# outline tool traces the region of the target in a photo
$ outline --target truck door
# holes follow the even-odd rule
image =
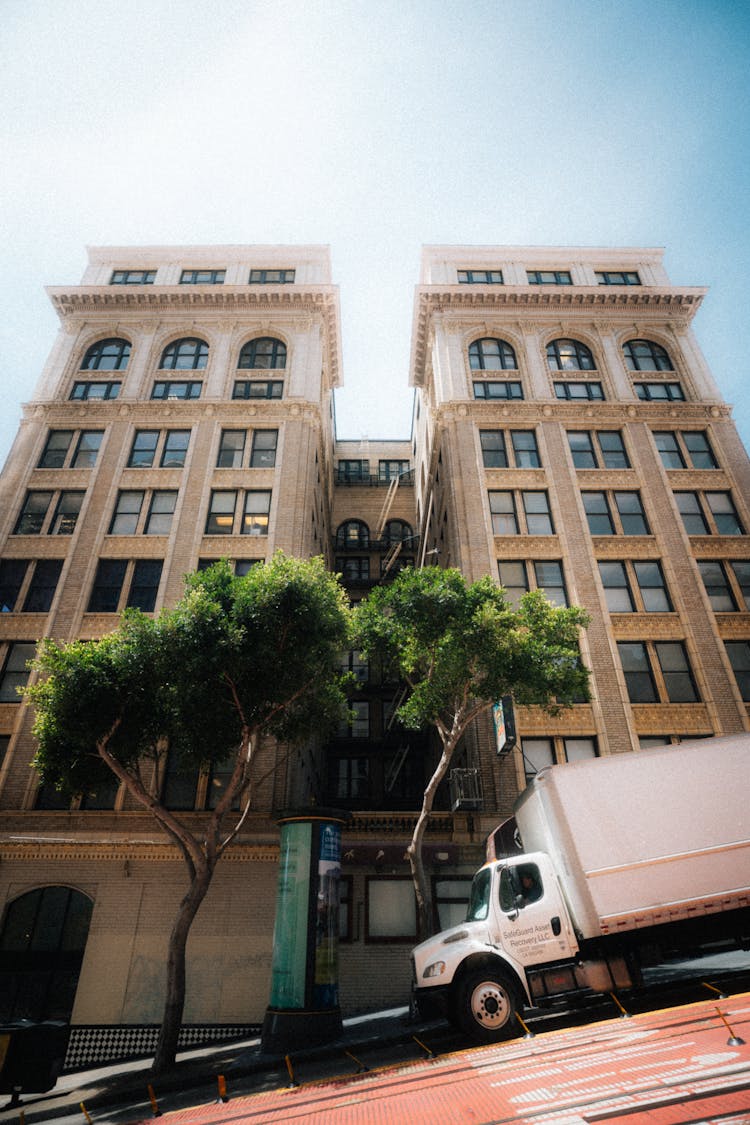
[[[571,958],[577,953],[578,947],[556,877],[547,856],[542,854],[534,854],[509,863],[500,868],[495,890],[496,900],[493,905],[492,918],[493,940],[504,948],[525,967]]]

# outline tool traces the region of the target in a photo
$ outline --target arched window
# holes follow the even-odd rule
[[[86,352],[80,370],[122,370],[126,368],[131,351],[131,345],[127,340],[120,338],[107,338],[91,345]]]
[[[359,549],[369,547],[369,528],[367,524],[360,520],[353,519],[344,522],[339,527],[336,534],[336,546],[340,548],[343,547],[349,547]]]
[[[0,933],[0,1020],[70,1020],[87,939],[93,904],[87,896],[66,886],[50,886],[30,891],[7,905]]]
[[[483,338],[473,342],[469,348],[469,354],[470,366],[472,370],[494,370],[517,369],[517,361],[513,347],[506,341],[494,338]]]
[[[401,542],[404,542],[413,538],[413,532],[411,527],[407,522],[397,519],[387,521],[383,535],[384,541],[390,545]]]
[[[560,338],[552,341],[547,345],[547,356],[549,368],[556,370],[595,370],[596,366],[590,349],[584,344],[579,341],[571,339]]]
[[[623,346],[626,365],[631,371],[673,371],[673,366],[666,350],[660,345],[652,341],[643,339],[636,339],[626,342]]]
[[[242,347],[239,357],[238,368],[243,369],[282,369],[286,367],[287,350],[285,344],[280,340],[270,337],[260,337],[249,341]]]
[[[183,338],[174,341],[165,348],[160,361],[160,369],[180,370],[201,369],[206,367],[208,352],[208,344],[203,340],[196,338]]]

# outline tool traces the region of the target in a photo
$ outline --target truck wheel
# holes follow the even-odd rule
[[[464,1032],[479,1040],[489,1042],[507,1038],[519,1032],[519,1026],[515,1017],[520,1004],[518,988],[506,978],[490,969],[473,971],[464,978],[458,987],[454,1012],[457,1022]]]

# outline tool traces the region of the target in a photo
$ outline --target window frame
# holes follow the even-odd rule
[[[498,337],[478,337],[469,344],[468,351],[469,367],[471,371],[518,371],[518,361],[514,347],[507,341]],[[494,352],[488,345],[496,346]],[[497,358],[497,363],[487,361],[493,361]]]
[[[555,530],[548,490],[544,489],[488,489],[490,520],[494,536],[540,536],[555,535]],[[515,531],[497,530],[502,525],[493,517],[502,516],[511,521],[508,526],[515,526]],[[530,506],[533,497],[543,496],[546,502],[544,509],[535,510]],[[493,504],[499,503],[494,497],[510,497],[511,507],[493,509]],[[549,530],[529,530],[534,523],[541,520],[545,516]],[[523,522],[519,517],[523,512]]]
[[[720,468],[707,432],[703,430],[680,431],[676,430],[652,430],[652,437],[665,469],[670,470],[690,469],[697,471],[712,471]],[[701,450],[691,449],[691,440],[702,439],[705,447]],[[671,454],[677,463],[669,465],[665,459],[664,453]],[[666,439],[672,441],[673,445],[670,450],[662,449]],[[696,459],[708,462],[703,464],[696,464]]]
[[[121,380],[75,380],[72,385],[68,401],[111,401],[118,398],[122,384]],[[103,394],[91,393],[95,388],[103,388]]]
[[[248,284],[291,284],[295,282],[295,278],[296,272],[295,268],[285,268],[281,269],[273,268],[251,268],[248,277]],[[277,274],[283,276],[275,277],[268,277],[269,274]]]
[[[600,270],[596,270],[595,273],[596,280],[598,285],[613,285],[640,286],[642,283],[639,275],[637,271]]]
[[[619,470],[632,468],[623,436],[622,431],[605,429],[599,430],[571,430],[566,431],[571,458],[574,467],[578,470],[592,469]],[[588,450],[575,450],[571,441],[573,436],[581,437],[585,436],[588,440]],[[605,435],[608,439],[616,437],[619,442],[619,448],[607,449],[601,440]],[[589,454],[592,463],[584,465],[576,463],[576,456],[583,452]],[[622,463],[613,463],[619,458]]]
[[[157,271],[148,269],[130,270],[132,269],[125,269],[123,270],[114,270],[110,278],[109,284],[114,285],[118,284],[122,285],[137,284],[141,285],[150,284],[154,284]]]
[[[233,381],[232,400],[246,400],[279,399],[283,398],[283,380],[261,380],[240,379]],[[264,394],[250,394],[253,388],[264,388]]]
[[[548,369],[553,372],[586,371],[596,372],[598,368],[591,348],[583,342],[572,337],[558,337],[549,341],[545,347]]]
[[[673,494],[678,515],[688,537],[721,536],[734,538],[745,535],[744,525],[739,515],[730,489],[674,489]],[[710,497],[725,497],[729,508],[723,513],[718,513],[711,503]],[[735,530],[722,529],[716,514],[734,521]],[[686,515],[695,521],[700,520],[704,530],[691,530],[686,521]],[[696,505],[692,512],[685,511],[681,505],[686,504],[688,496],[692,498]]]
[[[179,284],[197,285],[208,284],[224,284],[226,271],[227,270],[223,269],[182,269]]]
[[[474,400],[497,401],[524,401],[524,395],[523,386],[520,380],[476,380],[472,382]]]
[[[623,343],[622,351],[626,368],[630,371],[637,372],[647,371],[652,372],[675,371],[671,358],[666,348],[655,341],[639,337],[635,337]],[[642,364],[645,355],[645,363],[649,365]]]
[[[687,399],[680,381],[634,381],[632,385],[638,400],[648,402],[683,402]],[[657,394],[657,389],[666,392],[662,394]]]
[[[288,357],[288,351],[286,343],[278,337],[266,336],[258,336],[250,339],[241,347],[238,355],[237,370],[286,370]],[[270,357],[270,362],[260,363],[256,360]]]
[[[158,367],[159,371],[188,371],[203,370],[207,367],[209,355],[209,343],[198,336],[185,336],[173,340],[165,346],[162,352]]]
[[[26,667],[27,663],[36,657],[37,643],[33,641],[28,641],[21,639],[14,639],[6,643],[0,667],[0,704],[22,704],[22,698],[14,689],[27,686],[31,675],[31,669]],[[17,656],[22,662],[24,667],[15,667]],[[21,649],[30,650],[24,655]]]
[[[700,703],[701,699],[685,642],[681,640],[672,641],[646,640],[617,641],[618,655],[625,680],[629,703],[634,704],[687,704]],[[627,669],[622,655],[626,649],[640,649],[643,658],[640,669]],[[677,676],[687,680],[692,698],[676,698],[682,693],[669,686],[679,682]],[[685,667],[678,669],[665,668],[665,659],[670,653],[677,655],[678,651]],[[648,693],[653,698],[645,698],[636,685],[647,682],[650,689]]]
[[[458,284],[504,284],[503,273],[501,269],[457,269],[457,280]]]
[[[631,537],[651,535],[650,526],[639,489],[581,489],[582,504],[589,532],[593,537],[616,536]],[[635,496],[638,502],[638,513],[622,512],[618,497]],[[599,530],[592,527],[592,517],[601,517],[606,516],[610,530]],[[644,528],[636,531],[626,531],[627,524],[624,517],[629,521],[637,517],[642,520]],[[594,497],[603,497],[604,509],[600,511],[589,510],[586,505],[592,503]]]
[[[132,343],[123,337],[107,337],[96,341],[87,348],[78,371],[123,371],[127,368],[132,350]],[[115,362],[105,362],[111,359]]]
[[[527,277],[527,283],[531,285],[556,285],[569,286],[573,284],[571,270],[540,269],[530,270],[527,269],[526,273]]]
[[[154,380],[150,397],[152,401],[194,401],[201,397],[203,385],[203,380],[164,379],[166,380]],[[184,393],[178,393],[178,388],[184,388]]]
[[[403,944],[412,943],[416,940],[417,930],[416,900],[413,891],[413,881],[409,875],[365,875],[365,935],[364,939],[366,944]],[[407,901],[407,907],[405,912],[406,926],[398,932],[388,933],[375,933],[371,924],[377,917],[382,924],[387,916],[383,902],[376,901],[371,889],[376,885],[382,885],[387,883],[403,885],[405,893],[404,897]],[[412,908],[408,904],[410,890],[413,907],[413,924],[409,924]],[[393,913],[397,913],[402,904],[396,903]]]

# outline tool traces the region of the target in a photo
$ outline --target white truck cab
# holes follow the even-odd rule
[[[556,875],[548,856],[543,853],[531,853],[514,860],[501,860],[484,865],[474,877],[466,923],[440,933],[417,946],[413,952],[416,999],[421,1012],[439,1012],[480,1038],[495,1038],[516,1032],[515,1012],[531,1000],[527,979],[527,969],[569,961],[578,954],[578,945]]]

